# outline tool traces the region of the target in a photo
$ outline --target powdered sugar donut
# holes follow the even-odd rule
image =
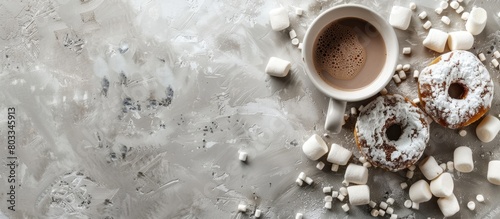
[[[494,91],[494,86],[488,71],[478,58],[470,52],[457,50],[444,54],[435,59],[428,67],[421,71],[418,81],[418,87],[420,102],[426,112],[437,123],[449,128],[454,129],[466,126],[476,121],[480,118],[490,109]]]
[[[391,171],[398,171],[406,168],[416,163],[423,153],[429,139],[429,125],[426,120],[426,116],[424,112],[412,102],[400,95],[385,95],[377,98],[362,109],[356,123],[354,134],[357,145],[361,152],[373,166],[379,167]]]

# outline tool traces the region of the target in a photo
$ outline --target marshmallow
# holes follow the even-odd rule
[[[393,205],[395,201],[394,198],[388,198],[386,201],[387,204],[392,205]]]
[[[447,168],[449,172],[453,172],[455,168],[454,167],[454,162],[453,161],[449,161],[446,163],[447,167]]]
[[[402,70],[403,66],[402,64],[397,64],[396,69],[394,70],[398,71]]]
[[[302,173],[299,173],[298,179],[303,180],[307,179],[306,178],[306,174],[304,172],[300,172]]]
[[[255,218],[259,218],[261,215],[262,211],[260,209],[256,209],[254,215]]]
[[[487,12],[482,8],[478,7],[474,7],[471,11],[469,15],[468,19],[466,23],[466,30],[468,31],[473,35],[477,35],[481,33],[486,25],[487,17]]]
[[[304,181],[299,178],[297,178],[296,181],[295,181],[298,186],[303,186]]]
[[[333,145],[332,143],[330,150],[328,154],[327,161],[338,165],[346,165],[352,155],[352,152],[349,150],[339,145],[334,143]]]
[[[457,31],[453,32],[448,33],[448,47],[452,50],[467,50],[471,48],[472,48],[474,42],[474,38],[472,34],[467,31]]]
[[[379,209],[378,211],[378,215],[382,217],[384,216],[386,212],[382,209]]]
[[[305,182],[309,185],[311,185],[313,183],[313,179],[309,177],[306,177],[304,181]]]
[[[325,202],[332,202],[333,201],[333,197],[331,196],[325,196],[324,199]]]
[[[381,214],[380,213],[379,211],[381,210],[373,209],[371,211],[371,216],[376,217],[377,217]]]
[[[443,170],[438,164],[434,158],[433,156],[426,157],[428,158],[423,159],[419,165],[419,168],[423,174],[428,180],[432,180],[440,175],[443,171]]]
[[[441,211],[445,217],[450,217],[457,213],[460,209],[460,207],[457,199],[455,195],[452,194],[451,196],[442,198],[439,198],[437,202],[439,207]]]
[[[381,95],[386,95],[388,92],[386,88],[383,88],[380,92]]]
[[[337,198],[339,201],[343,201],[345,198],[345,196],[341,194],[339,194],[338,193]]]
[[[492,65],[496,68],[498,68],[500,64],[499,64],[498,60],[494,59],[491,60]]]
[[[332,207],[332,202],[330,201],[326,202],[325,203],[324,208],[327,209],[331,209]]]
[[[425,19],[427,16],[427,12],[425,11],[423,11],[417,16],[421,19]]]
[[[347,182],[349,182],[357,184],[366,184],[368,179],[368,170],[366,167],[354,164],[353,165],[352,163],[347,166],[344,177]]]
[[[402,68],[402,70],[406,72],[407,70],[408,72],[411,67],[411,65],[409,64],[404,64]]]
[[[495,58],[498,58],[496,59],[500,58],[500,52],[499,51],[495,51],[493,54]]]
[[[474,202],[473,201],[469,201],[467,204],[468,209],[472,211],[475,210],[475,206],[476,206]]]
[[[388,219],[397,219],[398,217],[398,215],[396,214],[391,214],[390,218]]]
[[[372,201],[370,201],[368,205],[372,208],[375,208],[377,206],[376,202]]]
[[[386,213],[391,214],[395,213],[394,212],[394,209],[392,207],[388,207],[386,210]]]
[[[299,39],[295,38],[291,40],[292,45],[298,46],[299,42],[300,43]]]
[[[429,20],[427,21],[423,24],[423,28],[427,30],[428,29],[432,26],[431,20],[430,22]]]
[[[424,180],[423,179],[418,181],[413,184],[412,185],[409,190],[409,196],[412,201],[418,203],[429,201],[432,197],[432,195],[429,184]]]
[[[413,207],[412,206],[412,201],[410,200],[406,200],[404,203],[404,207],[409,208]]]
[[[465,21],[467,21],[470,14],[468,13],[470,12],[465,12],[461,15],[461,19]]]
[[[458,2],[457,1],[453,1],[449,4],[451,8],[456,9],[460,6]]]
[[[341,184],[344,186],[349,186],[349,182],[345,180],[343,180]]]
[[[366,163],[367,161],[365,156],[361,156],[357,159],[362,163]]]
[[[424,39],[423,44],[426,47],[437,52],[441,53],[444,51],[448,37],[448,33],[445,32],[438,29],[432,28],[431,28],[426,38]]]
[[[403,190],[407,188],[408,188],[408,184],[405,182],[404,182],[400,183],[401,190],[402,188]]]
[[[496,185],[500,185],[500,170],[499,172],[500,166],[500,160],[491,160],[488,165],[487,178],[489,182]]]
[[[478,57],[480,60],[480,61],[484,62],[486,59],[485,55],[483,54],[485,53],[480,53],[479,52]]]
[[[247,210],[247,206],[244,204],[239,204],[237,209],[238,209],[239,212],[246,212]]]
[[[392,75],[394,76],[392,77],[395,83],[397,84],[401,83],[401,80],[398,74],[394,74],[396,75]]]
[[[350,112],[352,113],[350,114],[354,116],[357,115],[357,109],[355,107],[351,107]]]
[[[455,12],[459,14],[462,13],[464,11],[464,7],[460,6],[454,11],[457,11]]]
[[[445,9],[447,8],[449,4],[448,3],[447,1],[441,1],[440,4],[440,8]]]
[[[313,160],[317,160],[328,152],[328,148],[326,144],[322,138],[318,135],[314,134],[303,144],[302,149],[304,153],[309,159]]]
[[[331,193],[332,192],[332,188],[328,186],[329,187],[323,187],[323,193],[328,194],[326,193]]]
[[[430,189],[432,194],[437,197],[447,197],[453,194],[454,184],[452,177],[450,173],[444,173],[435,179],[431,181],[430,185]]]
[[[272,76],[279,77],[283,77],[287,76],[289,71],[291,67],[291,63],[289,61],[285,60],[275,57],[271,57],[265,69],[265,72],[270,75]]]
[[[332,191],[332,196],[333,198],[337,198],[339,196],[339,192],[337,191]]]
[[[303,15],[303,11],[305,11],[301,8],[296,8],[295,10],[295,14],[299,16]]]
[[[316,166],[317,169],[322,170],[323,170],[323,169],[325,166],[325,164],[321,161],[319,161]]]
[[[367,168],[373,167],[372,166],[370,162],[366,162],[362,164],[364,165],[363,166]]]
[[[382,201],[381,201],[380,205],[379,205],[381,209],[387,209],[388,205],[386,202]]]
[[[500,120],[497,118],[491,115],[487,115],[479,124],[476,129],[476,134],[480,141],[485,142],[485,143],[489,142],[493,140],[500,130]]]
[[[478,194],[476,197],[476,200],[481,203],[485,201],[485,199],[483,195],[482,194]]]
[[[404,47],[402,51],[403,54],[407,55],[411,54],[411,47]]]
[[[442,163],[438,165],[444,170],[442,171],[445,171],[447,166],[446,163]]]
[[[460,136],[465,137],[467,135],[467,131],[465,130],[460,130],[459,133]]]
[[[346,187],[343,187],[339,188],[339,193],[344,196],[347,196],[348,195],[348,191]]]
[[[413,103],[418,104],[420,103],[420,99],[418,98],[416,98],[412,100]]]
[[[292,29],[293,30],[289,31],[289,35],[290,39],[293,39],[297,37],[296,31]]]
[[[402,70],[398,72],[398,75],[401,80],[405,80],[406,79],[406,75],[405,71]]]
[[[443,11],[443,9],[439,7],[435,9],[435,11],[439,16]]]
[[[303,43],[299,43],[297,47],[298,47],[298,49],[302,50],[303,46]]]
[[[409,179],[413,178],[414,175],[414,171],[409,170],[408,172],[407,170],[406,177]]]
[[[246,162],[248,154],[245,152],[240,151],[239,154],[239,160],[243,162]]]
[[[336,172],[338,171],[339,167],[340,166],[336,164],[332,164],[331,169],[331,171]]]
[[[297,213],[295,217],[295,219],[303,219],[303,214],[301,213]]]
[[[349,206],[347,203],[341,206],[344,212],[346,212],[350,210]]]
[[[416,10],[417,5],[413,2],[411,2],[409,3],[409,7],[412,11]]]
[[[447,25],[449,25],[451,21],[449,17],[445,16],[442,16],[441,19],[441,21]]]
[[[398,6],[393,6],[391,12],[389,20],[389,23],[394,27],[402,30],[406,30],[408,27],[410,23],[411,19],[411,10],[407,8]]]
[[[419,75],[420,72],[418,70],[414,70],[413,74],[413,78],[416,79],[418,79]]]
[[[356,185],[354,186],[350,186],[347,188],[349,196],[349,203],[352,205],[365,205],[370,203],[370,191],[368,186],[366,185]]]
[[[271,28],[275,31],[280,31],[286,29],[290,24],[288,13],[283,7],[278,8],[274,9],[273,9],[269,12]]]
[[[411,208],[417,210],[419,209],[419,203],[413,202],[412,201],[412,205]]]
[[[469,147],[465,146],[460,146],[455,149],[454,154],[454,167],[457,171],[465,173],[469,173],[473,170],[474,166],[472,155],[472,151]]]

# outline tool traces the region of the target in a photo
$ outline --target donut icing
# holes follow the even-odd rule
[[[406,168],[414,164],[421,157],[429,139],[429,124],[427,123],[425,113],[419,108],[411,102],[402,96],[396,95],[387,95],[378,97],[362,109],[356,123],[355,130],[355,135],[356,141],[361,152],[373,166],[380,167],[387,170],[394,171],[398,171]],[[396,124],[400,125],[402,134],[397,140],[391,140],[387,137],[386,132],[389,127]]]
[[[488,71],[478,58],[472,53],[465,51],[453,51],[442,55],[436,59],[433,63],[420,72],[418,80],[419,97],[423,107],[427,114],[437,123],[449,128],[454,129],[469,125],[477,120],[489,110],[493,98],[494,86]],[[464,93],[460,99],[455,99],[449,96],[448,89],[452,83],[457,83],[463,86]]]

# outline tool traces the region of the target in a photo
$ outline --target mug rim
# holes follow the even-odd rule
[[[302,55],[306,66],[306,73],[316,88],[329,97],[345,101],[358,101],[366,99],[373,96],[385,87],[391,81],[398,58],[399,50],[399,43],[395,32],[391,25],[379,14],[373,10],[365,6],[356,4],[346,4],[333,7],[323,12],[315,18],[307,30],[303,42]],[[314,65],[312,51],[315,42],[318,35],[326,26],[332,22],[347,17],[359,18],[369,23],[374,26],[380,26],[383,30],[377,28],[381,35],[385,45],[386,51],[386,58],[385,63],[378,75],[372,82],[362,88],[351,90],[344,90],[338,89],[326,83],[318,74]],[[371,13],[369,14],[377,20],[371,21],[364,19],[363,15],[364,13],[355,14],[351,14],[348,16],[341,16],[335,17],[338,10],[364,10],[365,13]],[[323,25],[318,28],[319,22],[327,16],[334,16],[334,18],[325,25]]]

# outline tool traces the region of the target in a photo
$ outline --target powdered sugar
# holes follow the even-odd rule
[[[360,145],[361,153],[368,158],[374,166],[378,166],[391,171],[397,171],[410,166],[418,160],[422,154],[426,146],[429,139],[429,125],[426,121],[424,112],[419,108],[415,106],[400,95],[386,95],[377,98],[366,106],[361,112],[356,124],[357,138],[357,143]],[[395,124],[400,124],[402,133],[398,140],[389,140],[386,134],[387,128]]]
[[[420,97],[425,106],[425,111],[438,123],[453,129],[466,125],[470,118],[483,109],[489,109],[493,98],[493,83],[487,70],[474,54],[466,51],[454,51],[442,55],[441,60],[437,63],[426,67],[420,74],[418,79],[419,83]],[[465,97],[462,99],[455,99],[449,96],[448,89],[452,83],[457,83],[465,86]]]

